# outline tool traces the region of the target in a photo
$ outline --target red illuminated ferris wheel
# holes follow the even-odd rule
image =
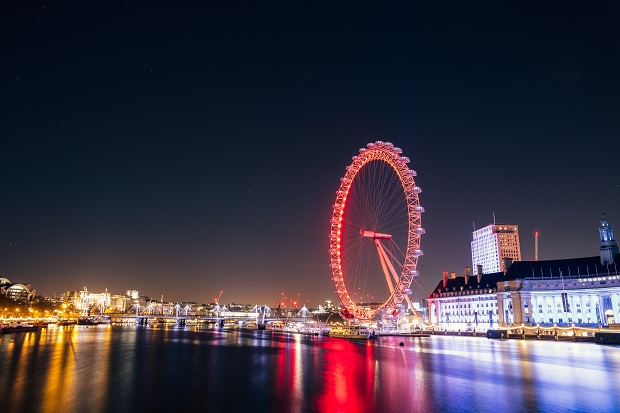
[[[353,161],[347,168],[337,193],[331,219],[330,244],[330,265],[336,292],[343,307],[343,315],[348,318],[367,320],[396,315],[401,311],[404,299],[412,306],[408,296],[411,292],[410,287],[414,277],[418,276],[417,260],[423,253],[420,247],[420,237],[425,232],[421,225],[421,215],[425,209],[420,205],[418,194],[422,191],[414,182],[416,173],[407,166],[409,159],[401,155],[401,149],[388,142],[376,141],[359,150],[359,155],[353,157]]]

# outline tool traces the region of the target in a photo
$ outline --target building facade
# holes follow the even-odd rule
[[[520,240],[519,239],[518,226],[510,224],[492,224],[473,232],[471,245],[472,261],[472,268],[477,268],[478,265],[482,265],[483,274],[495,273],[505,270],[506,262],[517,261],[521,260]]]
[[[483,330],[499,326],[500,320],[498,311],[497,288],[497,283],[504,273],[484,274],[479,272],[474,276],[469,275],[470,271],[466,266],[464,276],[457,276],[453,271],[449,278],[445,270],[443,279],[427,299],[428,307],[428,322],[443,329],[462,330]]]
[[[428,298],[429,322],[444,329],[465,330],[481,330],[503,326],[571,326],[604,327],[620,324],[620,257],[611,226],[603,216],[600,229],[600,256],[556,260],[507,262],[510,266],[503,271],[483,274],[479,266],[476,276],[470,276],[468,267],[463,276],[458,277],[453,273],[449,278],[446,271],[443,279]]]
[[[6,278],[0,278],[0,294],[4,295],[8,298],[14,301],[33,301],[36,295],[36,290],[32,288],[31,284],[13,283]]]

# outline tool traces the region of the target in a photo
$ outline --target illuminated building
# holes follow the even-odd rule
[[[94,312],[103,314],[107,311],[118,312],[126,312],[130,307],[130,298],[126,295],[112,294],[106,291],[102,293],[93,293],[88,291],[86,287],[81,291],[72,291],[65,294],[68,298],[67,301],[71,303],[74,308],[86,314],[90,312]]]
[[[126,312],[130,307],[130,302],[131,302],[130,298],[125,295],[115,294],[111,294],[110,297],[109,307],[112,312]]]
[[[518,226],[509,224],[492,224],[473,232],[471,245],[472,261],[472,268],[477,268],[478,265],[482,265],[483,274],[494,273],[504,271],[506,267],[506,262],[509,266],[511,261],[521,261],[521,256]]]
[[[457,330],[483,330],[503,326],[520,325],[581,326],[602,327],[620,324],[620,257],[611,226],[603,216],[600,229],[600,256],[556,260],[507,262],[509,267],[500,272],[482,274],[481,265],[477,267],[476,275],[472,276],[467,266],[462,277],[452,273],[449,278],[446,270],[442,280],[428,298],[429,322],[442,328]]]
[[[139,301],[140,298],[138,290],[127,290],[126,296],[128,296],[131,300],[138,301]]]
[[[479,271],[475,276],[471,277],[469,267],[466,267],[464,276],[457,276],[453,271],[448,278],[447,270],[443,272],[443,279],[428,298],[428,320],[431,324],[446,329],[464,330],[473,329],[479,330],[497,327],[500,322],[498,310],[497,287],[498,282],[506,279],[504,273],[483,274]]]
[[[4,295],[9,298],[15,301],[30,301],[34,299],[36,295],[36,290],[32,288],[31,284],[13,283],[6,278],[0,278],[0,294]]]

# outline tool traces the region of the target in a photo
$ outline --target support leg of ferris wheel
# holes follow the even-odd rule
[[[388,256],[389,250],[387,251],[384,249],[385,258],[387,262],[388,262],[392,269],[392,273],[398,284],[398,279],[396,275],[396,272],[391,264],[391,262],[392,262]],[[414,308],[412,303],[408,294],[404,294],[404,297],[406,300],[412,313],[413,314],[417,316],[418,315],[415,309]],[[389,254],[393,257],[392,258],[396,260],[396,259],[391,253]]]
[[[397,284],[399,283],[399,278],[394,268],[392,263],[387,254],[385,250],[380,242],[380,238],[376,237],[378,238],[374,238],[375,244],[377,248],[382,267],[390,290],[390,294],[394,292],[394,288],[389,275],[386,266],[389,267],[389,271]],[[408,304],[411,311],[415,313],[413,305],[408,295],[404,293],[404,297]]]
[[[389,274],[388,269],[386,266],[386,261],[382,245],[380,243],[379,239],[375,238],[374,241],[377,248],[382,268],[391,294],[393,294],[394,290],[393,284]],[[395,282],[398,282],[397,278]]]

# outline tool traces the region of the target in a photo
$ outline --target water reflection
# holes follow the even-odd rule
[[[131,412],[194,409],[198,411],[349,412],[520,411],[615,411],[620,404],[619,392],[620,356],[619,348],[586,343],[488,340],[484,338],[447,337],[410,338],[386,337],[369,341],[358,341],[260,331],[229,330],[207,330],[118,326],[68,326],[0,336],[0,396],[2,412]]]
[[[73,387],[75,382],[76,374],[68,373],[76,369],[76,348],[80,344],[73,341],[73,326],[67,326],[54,329],[46,329],[44,334],[49,335],[51,346],[47,346],[42,349],[47,357],[42,359],[44,365],[38,368],[40,375],[44,377],[44,381],[41,384],[41,388],[45,402],[41,407],[43,412],[54,412],[63,409],[69,402],[71,395],[76,391]],[[36,358],[24,357],[32,363],[36,363]],[[46,351],[53,346],[55,351],[51,352]]]
[[[359,385],[366,382],[363,368],[365,364],[362,352],[357,348],[359,345],[350,341],[342,340],[327,340],[321,344],[324,368],[324,388],[317,400],[316,408],[320,411],[331,412],[356,411],[356,412],[369,411],[371,406],[367,402],[372,396],[372,388],[364,389]],[[367,409],[362,409],[362,406],[367,406]]]

